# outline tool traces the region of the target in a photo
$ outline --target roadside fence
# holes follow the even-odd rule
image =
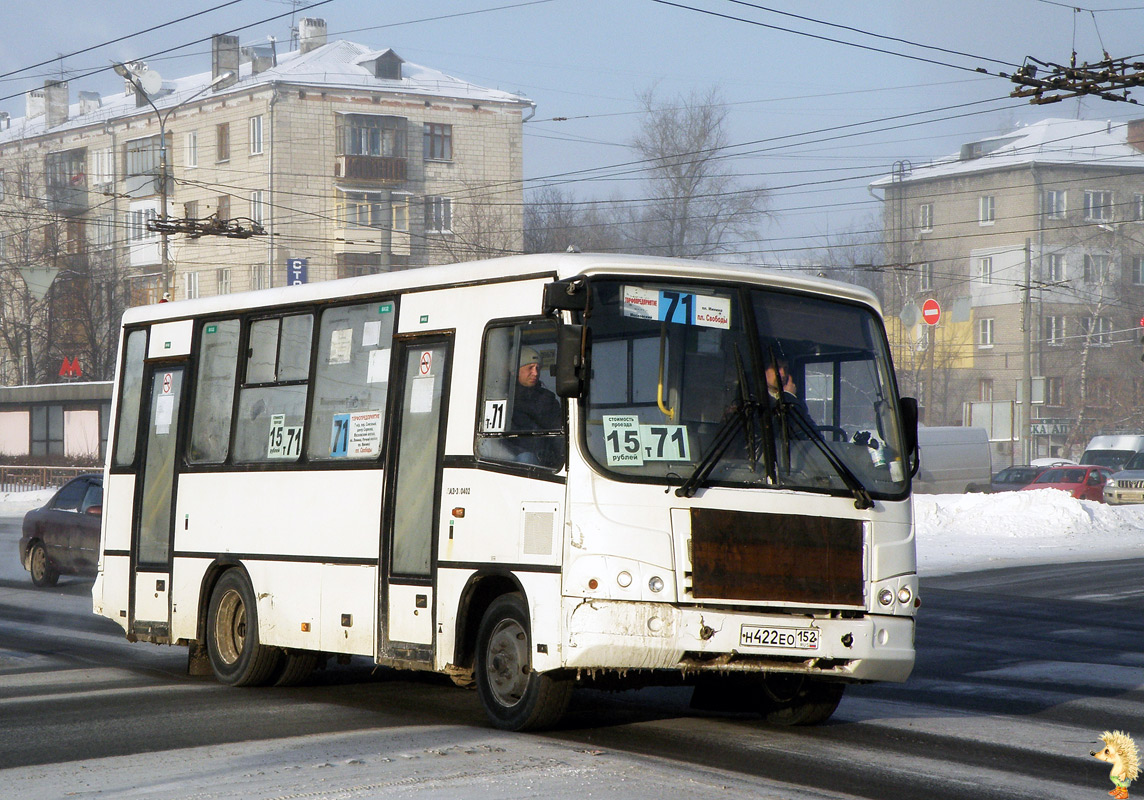
[[[59,487],[72,478],[82,474],[100,471],[98,467],[18,466],[0,466],[0,492],[17,492]]]

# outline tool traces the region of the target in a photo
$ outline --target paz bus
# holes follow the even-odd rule
[[[830,717],[849,683],[905,680],[913,668],[917,579],[909,480],[916,469],[917,402],[899,397],[879,308],[873,295],[855,286],[730,265],[658,258],[570,253],[512,257],[133,308],[122,318],[94,611],[120,623],[129,640],[188,647],[188,669],[236,686],[297,683],[331,658],[367,657],[380,666],[439,672],[476,689],[492,724],[510,730],[541,728],[559,721],[576,686],[693,685],[698,707],[749,709],[778,724],[812,724]]]

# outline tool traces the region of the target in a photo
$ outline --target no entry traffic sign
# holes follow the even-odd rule
[[[922,307],[922,317],[925,323],[932,326],[937,324],[941,315],[941,311],[940,306],[937,301],[931,298],[926,300]]]

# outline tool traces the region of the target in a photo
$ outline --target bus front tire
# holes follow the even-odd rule
[[[279,664],[283,654],[276,648],[263,645],[258,640],[258,622],[254,594],[249,582],[239,570],[233,569],[223,573],[212,592],[207,623],[207,647],[213,672],[219,682],[234,686],[255,686],[265,684],[272,676]]]
[[[772,673],[765,676],[759,689],[759,712],[768,723],[781,726],[814,725],[824,722],[833,714],[839,704],[845,689],[845,683],[826,681],[806,676],[793,674]]]
[[[502,595],[493,601],[484,615],[478,632],[475,671],[477,690],[487,714],[497,728],[514,731],[535,730],[551,727],[563,716],[569,702],[573,686],[571,681],[557,680],[546,674],[531,670],[531,640],[527,607],[521,594]]]
[[[29,569],[31,580],[36,587],[50,587],[56,585],[59,577],[59,573],[52,564],[47,554],[43,543],[37,541],[32,547],[29,559]]]

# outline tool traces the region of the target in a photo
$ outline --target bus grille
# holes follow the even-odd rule
[[[842,606],[864,606],[863,534],[861,521],[818,517],[693,508],[691,514],[692,596],[696,599],[712,599]]]

